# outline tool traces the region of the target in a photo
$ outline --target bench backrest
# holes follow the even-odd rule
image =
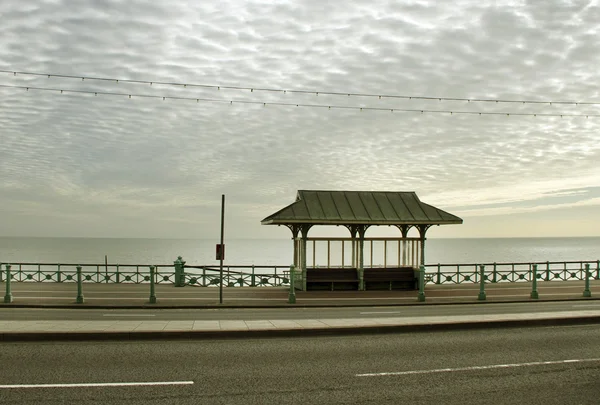
[[[314,280],[323,279],[330,280],[349,281],[353,281],[358,280],[357,269],[353,268],[307,268],[307,280]]]

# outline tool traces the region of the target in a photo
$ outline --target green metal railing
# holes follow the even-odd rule
[[[76,304],[84,304],[83,283],[96,283],[149,284],[149,304],[157,303],[155,284],[171,284],[176,286],[185,286],[216,287],[221,285],[221,269],[214,266],[186,266],[181,257],[171,265],[128,265],[88,264],[84,265],[41,263],[0,263],[0,279],[5,285],[4,303],[9,304],[13,302],[11,282],[46,282],[77,283]],[[530,299],[539,299],[537,282],[541,280],[551,282],[555,281],[578,280],[586,281],[582,297],[591,298],[590,279],[600,280],[600,261],[586,261],[529,263],[455,264],[421,265],[418,272],[419,290],[417,298],[419,302],[425,302],[425,287],[426,283],[443,284],[459,284],[466,283],[479,284],[478,301],[486,301],[486,285],[496,283],[510,283],[527,282],[531,283]],[[293,266],[234,266],[230,265],[223,268],[223,285],[229,287],[290,287],[288,302],[295,303],[294,275],[296,271]]]
[[[219,267],[209,265],[187,265],[180,258],[172,264],[157,265],[141,264],[131,265],[105,264],[11,263],[10,277],[12,282],[50,282],[73,283],[77,282],[77,267],[81,266],[82,283],[129,283],[136,284],[149,283],[151,279],[150,266],[154,267],[154,279],[156,284],[166,284],[214,287],[220,284]],[[480,283],[483,274],[486,283],[500,283],[533,282],[534,264],[536,267],[536,281],[586,280],[586,265],[590,266],[590,279],[600,280],[600,260],[589,261],[539,262],[507,263],[456,264],[433,264],[425,265],[424,283],[437,285],[452,284]],[[229,287],[270,287],[289,286],[290,281],[289,266],[225,265],[223,275],[223,285]],[[0,263],[0,282],[6,281],[6,263]],[[480,266],[484,267],[483,273]]]
[[[136,284],[147,283],[150,281],[149,265],[89,264],[69,264],[47,263],[11,263],[11,279],[16,282],[50,282],[73,283],[77,282],[77,267],[81,266],[82,283],[132,283]],[[155,265],[158,283],[173,283],[174,278],[173,265]],[[7,263],[0,263],[3,268]],[[2,280],[6,277],[6,273],[4,272]]]
[[[552,281],[585,280],[586,276],[586,265],[589,265],[592,279],[600,280],[600,260],[590,261],[536,262],[508,263],[451,264],[426,265],[426,282],[439,285],[446,284],[480,283],[482,273],[488,283],[532,282],[534,265],[537,265],[536,281]],[[484,266],[484,272],[480,272],[480,266]]]
[[[156,284],[174,284],[200,286],[205,287],[218,286],[220,282],[219,268],[214,266],[188,266],[184,265],[179,270],[176,265],[138,265],[99,264],[21,263],[11,263],[11,282],[46,282],[77,283],[77,267],[81,266],[81,273],[82,283],[101,283],[138,284],[149,283],[151,279],[150,266],[154,267],[154,279]],[[229,287],[248,286],[256,287],[267,286],[284,286],[289,285],[289,266],[257,266],[229,265],[224,267],[224,285]],[[5,281],[7,273],[5,269],[6,263],[0,263],[0,282]],[[182,272],[180,277],[178,271]]]

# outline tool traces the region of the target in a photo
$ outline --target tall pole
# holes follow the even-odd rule
[[[220,276],[219,297],[219,301],[221,305],[223,302],[223,266],[224,248],[223,243],[224,245],[224,218],[225,200],[225,196],[223,193],[222,197],[221,212],[221,231],[220,238],[221,252],[219,262],[220,260]]]

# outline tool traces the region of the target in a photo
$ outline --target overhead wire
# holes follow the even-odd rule
[[[255,91],[300,94],[329,95],[333,96],[362,97],[413,100],[446,101],[451,101],[493,103],[541,104],[544,105],[600,105],[600,101],[596,102],[590,101],[554,100],[527,100],[523,99],[519,100],[486,98],[470,98],[412,95],[363,93],[357,92],[328,91],[316,90],[301,90],[260,87],[186,83],[178,82],[156,81],[102,77],[34,72],[10,70],[0,70],[0,73],[7,73],[15,75],[41,76],[49,78],[61,78],[96,81],[104,81],[121,83],[176,86],[181,87],[191,87],[221,90],[221,89],[247,91],[253,92]]]
[[[128,93],[88,90],[83,90],[11,85],[0,84],[0,88],[11,88],[16,89],[55,92],[62,94],[81,94],[126,97],[130,99],[135,98],[141,98],[169,100],[179,100],[228,104],[248,104],[270,106],[307,107],[311,108],[334,109],[356,110],[365,111],[382,111],[416,113],[431,113],[455,115],[490,115],[544,117],[600,117],[600,114],[546,113],[527,113],[506,111],[502,112],[476,111],[452,110],[420,109],[395,108],[385,107],[349,106],[327,104],[315,104],[284,102],[258,101],[254,100],[226,99],[220,99],[193,97],[173,96]]]

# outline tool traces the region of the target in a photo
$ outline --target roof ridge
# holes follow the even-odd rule
[[[364,193],[387,194],[408,193],[417,195],[415,191],[383,191],[361,190],[334,190],[314,189],[303,189],[298,191],[298,193],[309,192],[314,192],[347,193]]]

